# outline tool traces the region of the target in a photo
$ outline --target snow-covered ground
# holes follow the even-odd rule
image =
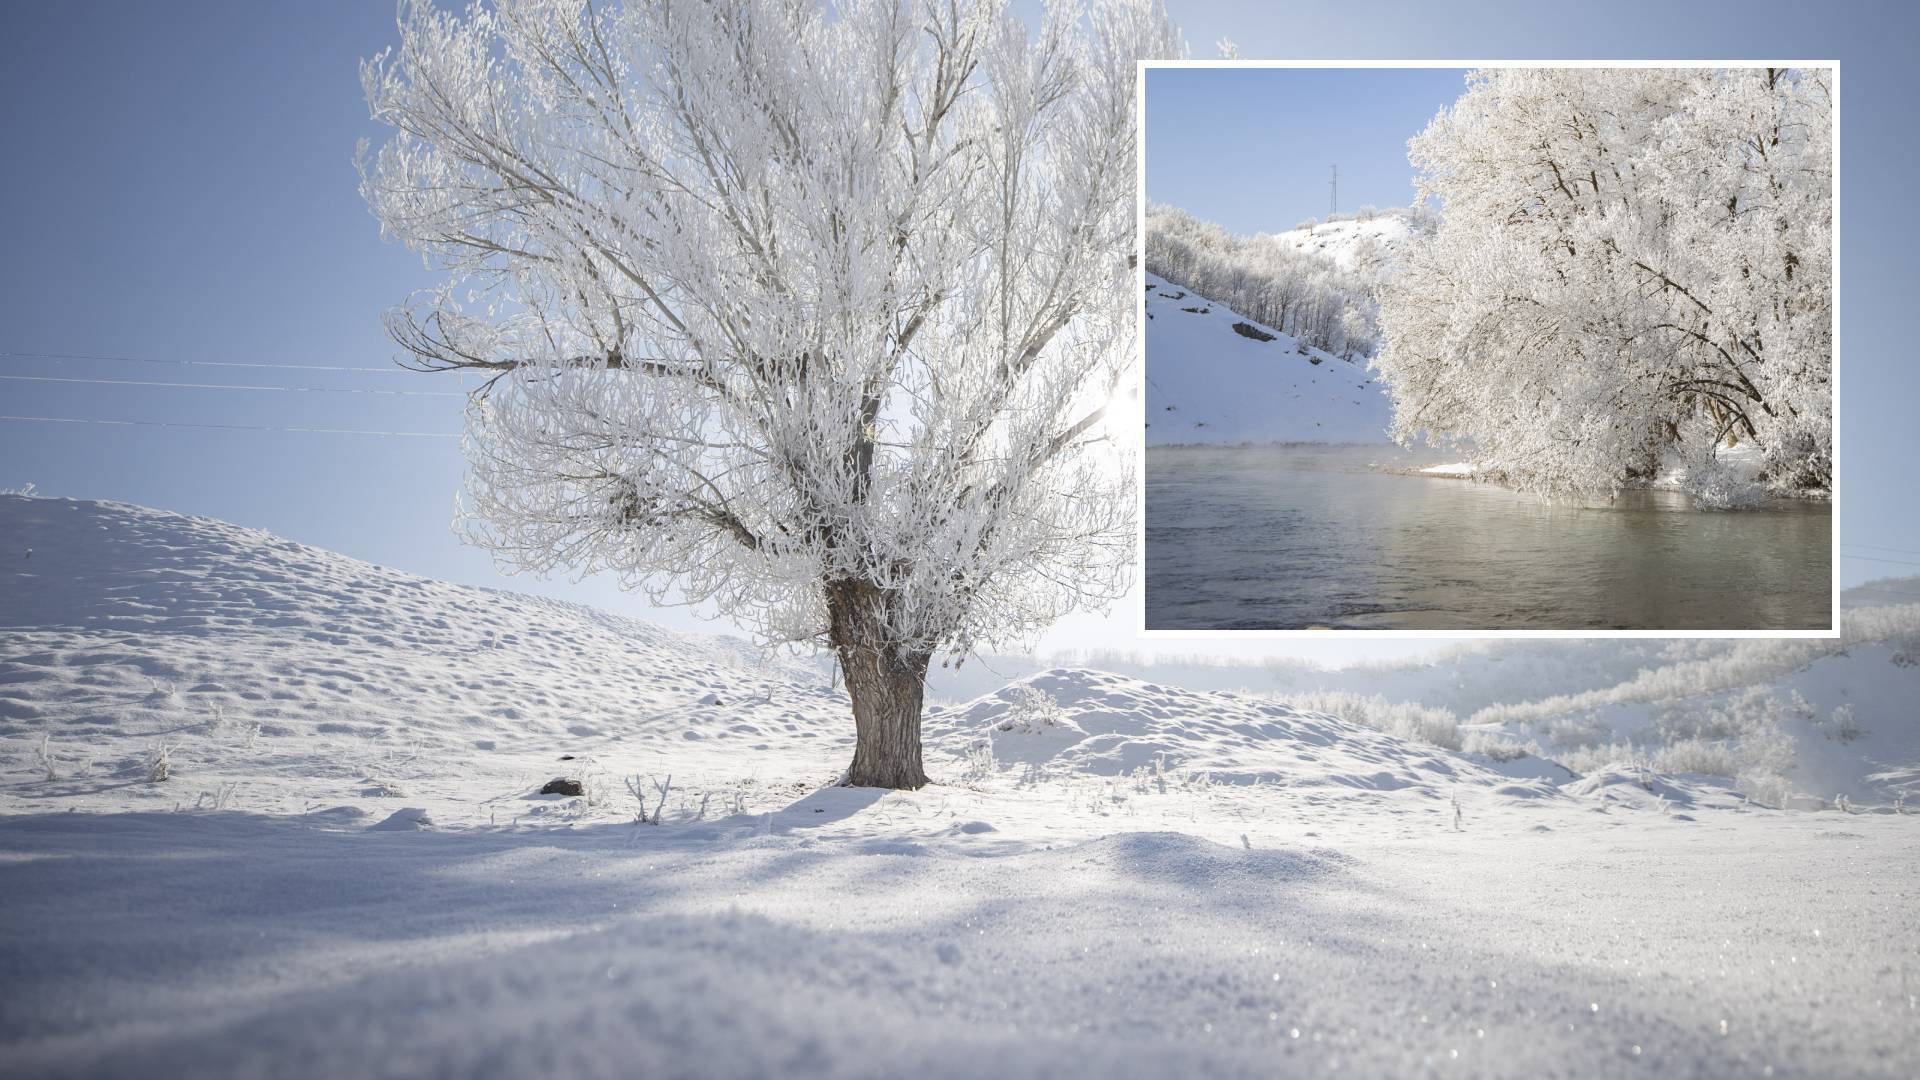
[[[1349,361],[1299,344],[1295,339],[1152,275],[1146,277],[1146,437],[1148,444],[1263,442],[1386,442],[1392,407],[1384,388],[1360,362]],[[1236,324],[1270,337],[1264,340],[1235,331]]]
[[[1273,235],[1274,242],[1283,247],[1324,258],[1344,269],[1381,274],[1391,269],[1402,245],[1412,235],[1413,227],[1403,212],[1388,211],[1363,220],[1346,218],[1293,229]]]
[[[1255,696],[1190,690],[1097,670],[1053,669],[928,717],[929,788],[893,794],[831,786],[851,747],[844,701],[809,663],[763,660],[739,642],[677,634],[574,606],[414,578],[233,526],[128,506],[0,496],[0,1074],[24,1075],[1268,1076],[1913,1076],[1920,1064],[1920,817],[1764,810],[1710,779],[1599,768],[1580,780],[1535,757],[1501,765]],[[666,790],[661,824],[638,824],[624,777],[654,805]],[[587,797],[533,794],[557,775],[586,780]],[[169,747],[167,779],[151,782],[150,752]]]

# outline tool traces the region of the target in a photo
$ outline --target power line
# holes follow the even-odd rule
[[[74,360],[105,362],[122,362],[177,366],[340,372],[348,373],[416,375],[421,373],[400,367],[378,367],[260,362],[191,360],[88,354],[71,354],[19,351],[0,351],[0,357],[25,359]]]
[[[1920,561],[1895,559],[1881,557],[1861,555],[1843,552],[1842,557],[1856,560],[1880,562],[1901,565],[1920,566]]]
[[[278,426],[198,423],[169,421],[0,415],[0,421],[110,426],[129,426],[259,432],[360,435],[373,436],[448,439],[456,439],[461,436],[452,433]]]
[[[198,390],[217,390],[258,392],[336,393],[415,397],[467,397],[464,393],[443,391],[386,390],[369,388],[289,386],[237,384],[210,384],[141,380],[0,374],[0,380],[46,383],[79,384]]]
[[[1920,555],[1920,550],[1861,543],[1845,542],[1840,546],[1891,552],[1901,554]]]

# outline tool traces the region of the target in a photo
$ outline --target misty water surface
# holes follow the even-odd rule
[[[1146,625],[1148,629],[1379,628],[1455,629],[1825,629],[1831,625],[1831,506],[1823,501],[1779,500],[1758,511],[1698,512],[1676,491],[1633,491],[1608,504],[1556,505],[1494,485],[1390,473],[1375,466],[1415,467],[1447,459],[1383,446],[1150,447],[1146,475]]]

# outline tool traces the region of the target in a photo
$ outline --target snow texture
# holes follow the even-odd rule
[[[1382,385],[1364,366],[1299,344],[1297,340],[1272,328],[1243,319],[1234,310],[1148,274],[1146,298],[1146,435],[1148,445],[1255,442],[1365,442],[1386,444],[1392,406]],[[1236,324],[1251,326],[1273,338],[1262,341],[1235,331]]]
[[[1082,669],[1051,669],[927,718],[931,786],[908,793],[832,786],[851,737],[845,700],[813,666],[560,603],[428,581],[214,521],[121,505],[3,496],[0,514],[0,1071],[9,1075],[1160,1076],[1350,1075],[1907,1077],[1920,1067],[1920,834],[1911,815],[1753,808],[1713,779],[1605,769],[1559,786],[1525,767],[1412,742],[1280,701]],[[154,743],[172,747],[169,779],[149,783],[142,762]],[[534,795],[557,774],[584,778],[586,797]],[[647,796],[660,824],[641,824],[626,779]]]

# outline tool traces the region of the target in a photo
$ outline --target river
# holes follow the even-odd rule
[[[1437,463],[1446,458],[1374,445],[1152,446],[1146,458],[1146,625],[1148,629],[1290,629],[1297,628],[1770,630],[1831,627],[1831,505],[1821,500],[1775,500],[1760,510],[1699,513],[1682,492],[1631,490],[1610,503],[1554,504],[1498,486],[1385,471]]]

